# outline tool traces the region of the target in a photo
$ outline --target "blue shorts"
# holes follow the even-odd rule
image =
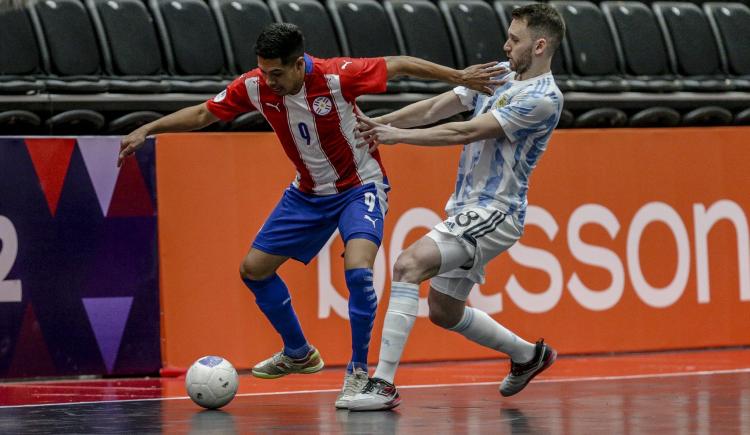
[[[337,228],[345,243],[354,238],[367,239],[379,246],[383,235],[383,220],[387,210],[387,192],[391,189],[387,184],[377,183],[370,183],[333,195],[320,196],[303,193],[293,186],[286,189],[281,199],[257,235],[252,246],[259,250],[270,254],[290,257],[307,264],[315,257]]]

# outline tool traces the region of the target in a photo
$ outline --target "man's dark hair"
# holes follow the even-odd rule
[[[547,4],[539,3],[535,3],[518,8],[512,11],[512,18],[525,21],[528,28],[532,31],[535,38],[543,37],[547,38],[553,53],[560,44],[565,34],[565,24],[561,15],[553,8]]]
[[[266,59],[281,59],[282,64],[288,65],[304,54],[304,38],[302,32],[296,25],[288,23],[273,23],[265,27],[258,37],[255,48],[256,55]]]

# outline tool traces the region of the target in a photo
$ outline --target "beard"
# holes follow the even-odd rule
[[[530,68],[532,59],[532,48],[527,51],[523,52],[519,55],[513,58],[511,62],[511,69],[516,72],[516,76],[520,76],[524,73]]]

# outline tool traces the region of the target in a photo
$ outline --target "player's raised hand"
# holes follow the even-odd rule
[[[122,138],[120,146],[120,152],[118,157],[117,166],[120,167],[126,157],[134,153],[143,146],[147,135],[145,131],[139,128]]]
[[[508,72],[507,68],[503,66],[499,66],[497,62],[489,62],[489,63],[473,65],[461,70],[463,86],[481,92],[491,94],[497,86],[504,85],[507,81],[494,78]]]

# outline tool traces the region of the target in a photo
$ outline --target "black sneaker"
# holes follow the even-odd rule
[[[377,378],[370,378],[368,382],[360,393],[356,394],[349,402],[348,407],[349,411],[367,411],[388,410],[394,408],[399,405],[401,400],[395,386],[385,380]]]
[[[557,354],[555,350],[549,346],[545,344],[543,338],[536,342],[535,355],[529,362],[523,363],[516,363],[511,360],[511,367],[510,372],[501,383],[500,388],[500,393],[506,397],[514,395],[523,390],[530,381],[537,375],[552,365],[556,359]]]

